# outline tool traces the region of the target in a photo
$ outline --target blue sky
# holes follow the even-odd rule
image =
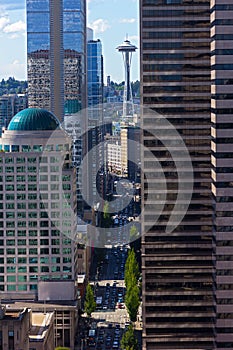
[[[139,28],[138,0],[87,0],[88,14],[87,24],[94,30],[94,39],[99,39],[102,41],[104,58],[104,81],[106,84],[106,76],[110,75],[112,80],[119,82],[124,80],[123,63],[121,54],[116,51],[116,47],[124,41],[127,34],[129,40],[139,48]],[[25,6],[26,0],[1,0],[0,6],[0,79],[13,76],[17,79],[26,79],[26,25]],[[139,80],[139,49],[132,57],[131,80]]]

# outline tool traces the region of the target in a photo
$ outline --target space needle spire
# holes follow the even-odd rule
[[[127,37],[126,36],[126,40],[120,45],[115,49],[119,50],[117,51],[122,53],[124,63],[125,73],[124,98],[123,96],[123,119],[134,114],[133,102],[131,85],[130,80],[130,69],[132,58],[132,53],[136,51],[137,47],[135,45],[131,44]]]

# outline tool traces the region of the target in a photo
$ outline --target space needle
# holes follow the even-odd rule
[[[130,80],[130,69],[132,57],[133,52],[135,52],[137,48],[135,45],[131,44],[129,40],[127,39],[115,49],[119,50],[117,51],[122,53],[124,63],[125,73],[124,98],[123,96],[123,119],[124,119],[129,116],[134,114],[133,102],[131,85]]]

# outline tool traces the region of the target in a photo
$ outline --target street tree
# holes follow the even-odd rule
[[[136,240],[138,237],[138,230],[135,224],[133,224],[130,228],[130,242]]]
[[[140,304],[139,289],[138,285],[134,285],[127,289],[125,299],[125,304],[127,308],[129,315],[130,319],[132,322],[136,322],[137,318],[138,309]]]
[[[112,221],[111,216],[109,212],[109,203],[106,201],[105,201],[103,209],[103,227],[108,228],[111,226]]]
[[[125,268],[125,282],[126,288],[128,288],[133,284],[137,284],[138,279],[140,275],[139,268],[136,258],[135,253],[133,249],[131,249],[128,254],[128,257],[126,261]]]
[[[140,233],[138,227],[134,224],[130,227],[129,236],[129,240],[130,248],[134,250],[136,254],[136,258],[138,262],[139,263],[140,263],[141,255],[140,250],[141,252],[141,240]]]
[[[121,349],[124,350],[138,350],[139,348],[137,339],[135,337],[134,331],[132,325],[130,325],[127,330],[123,335],[121,342]]]
[[[84,309],[88,317],[91,317],[92,312],[94,312],[96,308],[96,304],[93,290],[90,284],[87,285],[85,300]]]

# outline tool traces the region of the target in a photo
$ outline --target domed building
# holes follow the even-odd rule
[[[63,139],[65,134],[62,130],[59,122],[57,118],[50,112],[46,110],[37,108],[29,108],[21,111],[14,116],[10,122],[7,129],[2,129],[2,135],[0,147],[1,150],[6,152],[17,151],[22,152],[31,150],[43,151],[48,142],[52,141],[56,143],[56,137]],[[55,148],[56,151],[56,145]]]
[[[11,120],[8,126],[8,130],[15,131],[43,131],[54,130],[58,128],[60,124],[57,118],[50,112],[46,110],[37,108],[28,108],[21,111],[14,116]]]
[[[76,229],[76,174],[71,162],[70,147],[70,140],[67,135],[62,129],[58,120],[53,114],[43,109],[30,108],[19,112],[12,119],[7,129],[3,131],[0,141],[0,239],[0,299],[26,298],[37,298],[39,281],[59,280],[70,281],[74,280],[76,273],[75,261],[77,261],[74,240]]]

